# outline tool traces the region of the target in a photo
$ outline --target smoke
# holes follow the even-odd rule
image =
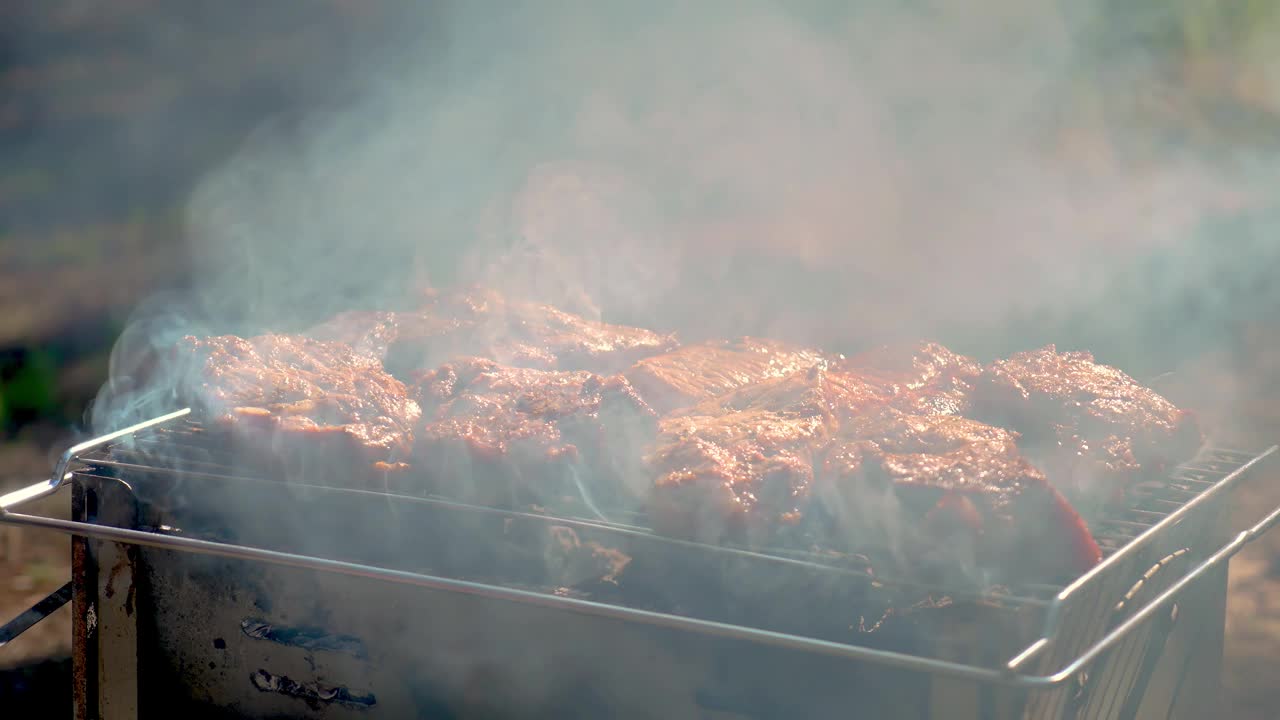
[[[1118,12],[1099,2],[1073,3],[1069,15],[1050,2],[1003,2],[977,10],[962,3],[776,3],[763,0],[630,4],[562,2],[379,4],[384,31],[331,74],[333,89],[310,112],[268,119],[194,189],[185,214],[194,281],[186,294],[141,307],[115,352],[111,379],[91,412],[94,430],[107,430],[172,409],[174,377],[139,373],[174,336],[304,330],[345,309],[396,307],[430,285],[477,282],[596,317],[678,331],[686,338],[762,334],[847,351],[888,340],[930,336],[986,358],[1044,343],[1097,347],[1101,358],[1149,378],[1224,343],[1214,332],[1257,284],[1224,282],[1244,270],[1257,277],[1277,261],[1266,242],[1241,244],[1218,274],[1198,270],[1206,253],[1186,241],[1255,169],[1194,161],[1183,152],[1140,163],[1136,116],[1109,117],[1106,128],[1084,121],[1080,77],[1095,80],[1094,104],[1159,88],[1143,47],[1120,53],[1097,30]],[[1187,323],[1186,296],[1208,308],[1197,323]],[[1101,61],[1119,80],[1097,82]]]
[[[1260,277],[1277,261],[1271,244],[1244,245],[1220,274],[1196,271],[1211,249],[1170,252],[1234,199],[1230,190],[1258,177],[1257,167],[1208,162],[1142,138],[1142,113],[1107,113],[1117,99],[1160,89],[1146,50],[1097,52],[1098,20],[1118,12],[1100,2],[1015,2],[778,3],[760,0],[624,3],[530,1],[391,5],[396,27],[335,77],[332,98],[311,113],[267,121],[198,185],[188,202],[186,232],[195,271],[189,293],[142,307],[114,353],[112,379],[93,408],[92,425],[103,432],[171,409],[173,376],[140,380],[146,359],[181,333],[301,331],[344,309],[398,307],[426,286],[476,282],[602,319],[677,331],[685,338],[762,334],[847,351],[889,340],[931,336],[983,358],[1052,341],[1069,348],[1096,343],[1101,360],[1153,375],[1203,356],[1221,339],[1215,333],[1255,286],[1222,282],[1240,270]],[[1191,325],[1179,299],[1186,295],[1211,308]],[[1235,403],[1232,391],[1203,403]],[[1102,87],[1081,95],[1081,77]],[[1259,221],[1256,237],[1275,225]]]
[[[387,306],[423,284],[478,281],[604,317],[703,334],[767,333],[851,347],[891,336],[954,335],[1000,324],[1016,311],[1095,289],[1088,278],[1103,264],[1121,263],[1198,219],[1212,200],[1212,176],[1181,161],[1147,168],[1050,154],[1073,100],[1066,92],[1085,62],[1073,26],[1048,4],[1010,4],[979,13],[958,4],[789,8],[758,2],[646,4],[644,9],[588,3],[462,4],[429,14],[403,10],[401,40],[359,64],[357,98],[295,123],[268,124],[200,185],[189,206],[189,236],[200,273],[196,293],[211,315],[258,327],[301,326],[352,306]]]
[[[551,3],[380,4],[383,32],[332,75],[333,91],[307,113],[271,118],[197,185],[186,210],[194,283],[186,303],[197,326],[215,331],[302,330],[343,309],[394,307],[430,284],[481,283],[595,317],[679,331],[686,338],[760,333],[845,351],[888,340],[931,336],[986,357],[1052,340],[1070,346],[1067,328],[1097,323],[1111,330],[1102,358],[1160,374],[1162,349],[1134,341],[1170,293],[1143,295],[1150,279],[1121,304],[1095,302],[1148,255],[1161,254],[1229,200],[1253,169],[1200,162],[1172,150],[1140,163],[1139,118],[1112,111],[1104,125],[1088,121],[1086,109],[1161,88],[1144,47],[1114,43],[1117,10],[1100,3],[994,3],[979,11],[956,2],[888,3],[658,2],[639,7],[565,0]],[[1202,293],[1218,291],[1186,258],[1160,283]],[[120,424],[108,407],[94,414],[95,430]]]
[[[103,431],[170,410],[179,367],[141,377],[177,335],[304,330],[345,309],[398,307],[432,284],[479,283],[598,318],[678,331],[685,339],[757,333],[848,352],[883,341],[931,337],[984,358],[1044,344],[1097,348],[1099,355],[1144,379],[1178,368],[1224,342],[1215,329],[1246,299],[1222,277],[1275,264],[1267,243],[1241,244],[1232,264],[1217,274],[1196,270],[1208,251],[1190,247],[1199,227],[1255,169],[1196,161],[1185,152],[1165,152],[1142,162],[1141,116],[1115,111],[1116,97],[1150,94],[1161,88],[1145,47],[1114,43],[1117,10],[1102,3],[996,2],[977,10],[963,3],[778,3],[762,0],[631,3],[529,2],[379,5],[384,31],[332,75],[333,91],[307,113],[272,117],[197,185],[187,206],[186,234],[194,270],[190,292],[141,307],[113,356],[112,377],[92,410],[92,425]],[[1237,392],[1200,401],[1225,418]],[[1211,309],[1188,324],[1187,295]],[[1095,105],[1110,111],[1104,125],[1087,119]]]

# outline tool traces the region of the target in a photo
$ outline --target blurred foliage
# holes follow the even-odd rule
[[[0,366],[0,426],[9,427],[54,414],[57,403],[58,362],[51,352],[38,351],[22,352],[4,363],[7,367]]]
[[[1200,60],[1228,55],[1246,57],[1277,30],[1276,20],[1280,5],[1277,0],[1114,0],[1094,6],[1096,11],[1080,17],[1083,8],[1089,8],[1089,3],[1072,8],[1073,0],[1059,0],[1064,16],[1076,16],[1084,22],[1080,29],[1084,36],[1096,42],[1095,49],[1104,51],[1109,57],[1139,51],[1158,54],[1156,59]]]
[[[1275,31],[1274,23],[1280,3],[1273,0],[1183,0],[1176,2],[1153,0],[1160,4],[1168,4],[1177,7],[1177,28],[1179,32],[1179,47],[1190,59],[1215,56],[1223,52],[1246,56],[1256,50],[1262,40]]]
[[[1159,85],[1167,103],[1171,94],[1176,110],[1194,121],[1199,104],[1235,103],[1274,110],[1276,106],[1274,69],[1280,57],[1280,0],[1126,0],[1108,3],[1081,28],[1079,34],[1095,83],[1106,84],[1110,73],[1138,66],[1142,80]],[[1111,88],[1122,93],[1142,95],[1144,89],[1122,81]]]

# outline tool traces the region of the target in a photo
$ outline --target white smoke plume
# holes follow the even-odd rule
[[[186,211],[195,282],[187,296],[148,305],[117,348],[113,377],[93,410],[94,429],[107,430],[169,410],[176,378],[161,373],[144,379],[139,361],[179,334],[304,329],[343,309],[396,307],[428,285],[477,282],[595,317],[698,336],[769,335],[845,351],[892,339],[931,337],[984,357],[1054,341],[1065,347],[1095,346],[1101,359],[1138,373],[1164,371],[1205,353],[1249,284],[1228,279],[1263,275],[1277,255],[1270,244],[1249,245],[1218,275],[1198,271],[1212,248],[1169,253],[1259,171],[1170,152],[1144,158],[1131,116],[1089,121],[1094,106],[1076,90],[1081,77],[1100,79],[1102,105],[1158,87],[1141,48],[1099,59],[1094,42],[1101,2],[843,2],[526,0],[393,5],[399,30],[352,62],[327,108],[299,119],[274,118],[198,185]],[[1174,258],[1168,268],[1140,271],[1147,256]],[[1180,303],[1187,297],[1211,309],[1193,319]],[[1236,392],[1210,398],[1225,419]]]

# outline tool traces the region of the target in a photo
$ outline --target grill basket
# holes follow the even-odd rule
[[[1211,449],[1136,492],[1130,504],[1093,524],[1106,559],[1065,588],[1016,588],[992,606],[952,591],[953,606],[881,646],[876,635],[833,628],[811,633],[813,622],[852,598],[865,605],[913,589],[811,556],[706,546],[663,539],[632,523],[501,511],[450,502],[241,477],[199,442],[199,428],[181,411],[76,445],[62,455],[50,480],[0,497],[0,522],[73,534],[73,579],[63,589],[0,629],[0,646],[68,600],[75,606],[73,697],[78,718],[194,717],[613,717],[1132,718],[1207,717],[1217,700],[1228,559],[1280,521],[1279,508],[1239,535],[1228,532],[1229,499],[1243,480],[1276,454]],[[586,547],[622,547],[635,558],[667,558],[649,577],[678,578],[653,605],[614,597],[607,588],[545,587],[521,568],[547,566],[548,539],[567,534]],[[71,520],[19,513],[18,507],[66,487],[73,491]],[[713,602],[697,603],[714,586]]]

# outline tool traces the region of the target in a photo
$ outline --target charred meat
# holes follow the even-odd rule
[[[981,572],[1002,579],[1053,581],[1076,576],[1100,561],[1100,551],[1081,518],[1036,468],[1018,452],[1015,433],[958,416],[909,414],[888,406],[845,422],[825,455],[816,495],[852,547],[887,547],[900,561],[909,558],[902,570],[910,574],[943,572],[978,578]]]
[[[289,335],[265,335],[246,339],[234,336],[183,339],[174,352],[185,369],[179,393],[223,430],[232,430],[238,443],[256,458],[284,462],[287,476],[302,470],[296,463],[324,466],[335,472],[355,472],[357,477],[393,469],[402,470],[413,443],[413,428],[422,415],[418,403],[408,397],[404,384],[384,372],[377,358],[355,351],[348,345]],[[314,481],[318,476],[311,467],[306,477]],[[335,482],[350,482],[349,478],[334,477]]]
[[[486,357],[510,366],[565,370],[588,370],[607,374],[621,370],[638,360],[674,348],[675,338],[643,329],[592,321],[547,305],[509,299],[494,291],[476,289],[445,293],[428,293],[417,310],[394,312],[348,312],[310,331],[316,337],[342,341],[383,358],[388,369],[401,378],[460,356]]]
[[[742,338],[735,341],[717,341],[685,346],[670,352],[641,360],[624,373],[651,406],[663,413],[690,406],[756,383],[785,376],[825,364],[825,357],[818,351],[794,347],[775,341],[750,338]]]
[[[838,368],[859,374],[869,381],[883,384],[893,395],[892,404],[905,411],[923,414],[945,414],[964,415],[971,409],[974,384],[982,373],[982,366],[977,361],[956,353],[937,343],[926,342],[879,347],[850,357],[837,363]]]
[[[639,476],[640,449],[655,436],[657,419],[622,376],[607,377],[584,371],[552,371],[512,367],[482,358],[462,358],[421,375],[413,391],[426,410],[417,435],[415,455],[429,478],[428,486],[439,493],[465,501],[502,507],[557,506],[592,512],[599,510],[597,503],[613,508],[630,501],[632,494],[627,484]]]
[[[1058,352],[1053,345],[1036,351],[1019,353],[989,366],[978,381],[975,415],[1023,433],[1025,451],[1048,471],[1050,480],[1080,506],[1093,509],[1119,499],[1129,483],[1194,456],[1203,440],[1195,418],[1119,370],[1097,363],[1089,352]]]
[[[654,480],[649,509],[650,520],[660,533],[711,542],[727,539],[768,541],[781,527],[797,526],[809,501],[816,453],[830,438],[841,417],[884,401],[883,391],[852,376],[816,367],[781,378],[749,385],[722,397],[710,399],[661,420],[660,435],[646,461]]]

